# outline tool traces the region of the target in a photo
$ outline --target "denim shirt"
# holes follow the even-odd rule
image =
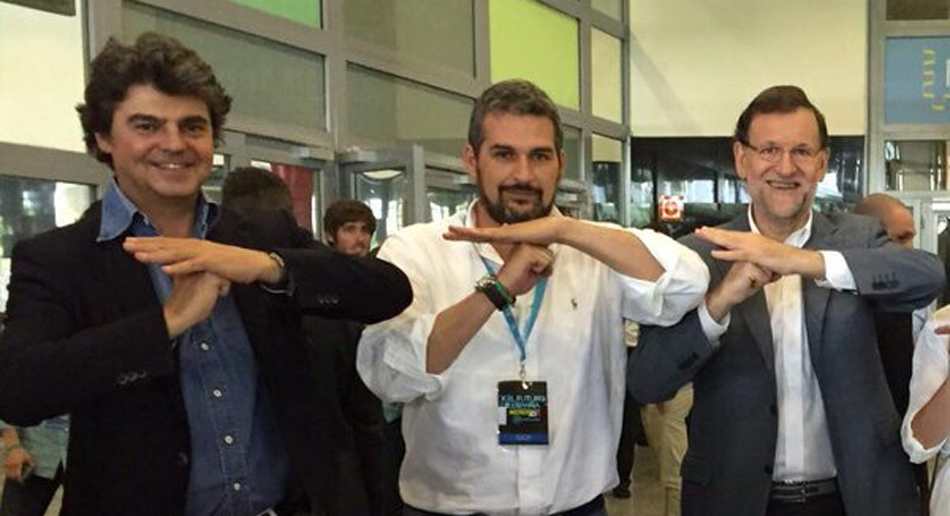
[[[289,460],[281,439],[270,399],[262,380],[235,301],[230,294],[218,300],[210,318],[197,324],[173,341],[179,356],[181,388],[188,419],[191,442],[190,478],[185,512],[185,516],[252,516],[274,506],[286,496],[289,472]],[[103,199],[99,242],[119,238],[127,231],[136,236],[157,236],[158,231],[121,191],[113,179]],[[204,239],[217,214],[217,206],[200,197],[196,209],[194,237]],[[148,267],[154,289],[163,304],[172,293],[172,279],[157,265],[151,263]]]

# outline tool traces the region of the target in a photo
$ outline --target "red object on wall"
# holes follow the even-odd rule
[[[314,171],[308,168],[299,166],[274,163],[270,166],[272,172],[282,178],[288,186],[290,190],[295,218],[300,226],[313,232],[312,223],[313,177]]]
[[[659,208],[659,219],[662,221],[683,221],[684,199],[682,195],[660,195],[658,206]]]

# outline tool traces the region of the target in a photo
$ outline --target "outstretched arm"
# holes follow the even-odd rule
[[[630,232],[604,225],[594,224],[562,216],[549,216],[526,222],[490,228],[480,228],[451,226],[444,237],[449,240],[462,240],[505,244],[516,243],[526,243],[543,246],[558,243],[573,247],[606,264],[621,274],[646,281],[656,281],[664,272],[663,268],[637,236]]]

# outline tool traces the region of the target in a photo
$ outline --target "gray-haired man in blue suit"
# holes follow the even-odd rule
[[[913,474],[900,446],[900,417],[890,396],[878,352],[873,319],[874,311],[907,312],[927,304],[942,291],[945,280],[941,263],[928,253],[904,249],[890,241],[879,223],[869,218],[845,214],[824,215],[811,210],[817,186],[825,174],[829,157],[827,128],[820,112],[797,86],[775,86],[760,93],[739,117],[733,147],[736,171],[753,199],[747,213],[718,228],[703,228],[682,241],[701,255],[712,273],[706,302],[672,328],[644,327],[629,364],[628,385],[636,398],[647,403],[669,398],[686,382],[693,381],[695,399],[689,434],[690,445],[682,467],[684,516],[778,516],[791,515],[908,516],[919,511]]]

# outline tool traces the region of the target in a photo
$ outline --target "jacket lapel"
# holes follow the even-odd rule
[[[822,337],[824,333],[825,314],[831,291],[830,288],[820,287],[812,280],[803,278],[802,285],[802,290],[804,317],[808,339],[808,344],[813,366],[817,375],[820,374],[820,360],[821,352],[824,342]],[[828,241],[836,229],[826,217],[817,212],[813,215],[812,232],[811,237],[804,247],[806,249],[816,250],[823,249],[832,249],[836,246],[829,246]]]
[[[771,324],[764,289],[760,290],[738,306],[737,310],[733,312],[733,316],[738,315],[747,327],[761,354],[767,369],[774,375],[775,366],[773,336],[771,330]],[[748,221],[748,215],[744,214],[723,226],[724,229],[747,232],[751,231]],[[720,270],[721,277],[725,277],[732,263],[717,261],[717,266]]]

